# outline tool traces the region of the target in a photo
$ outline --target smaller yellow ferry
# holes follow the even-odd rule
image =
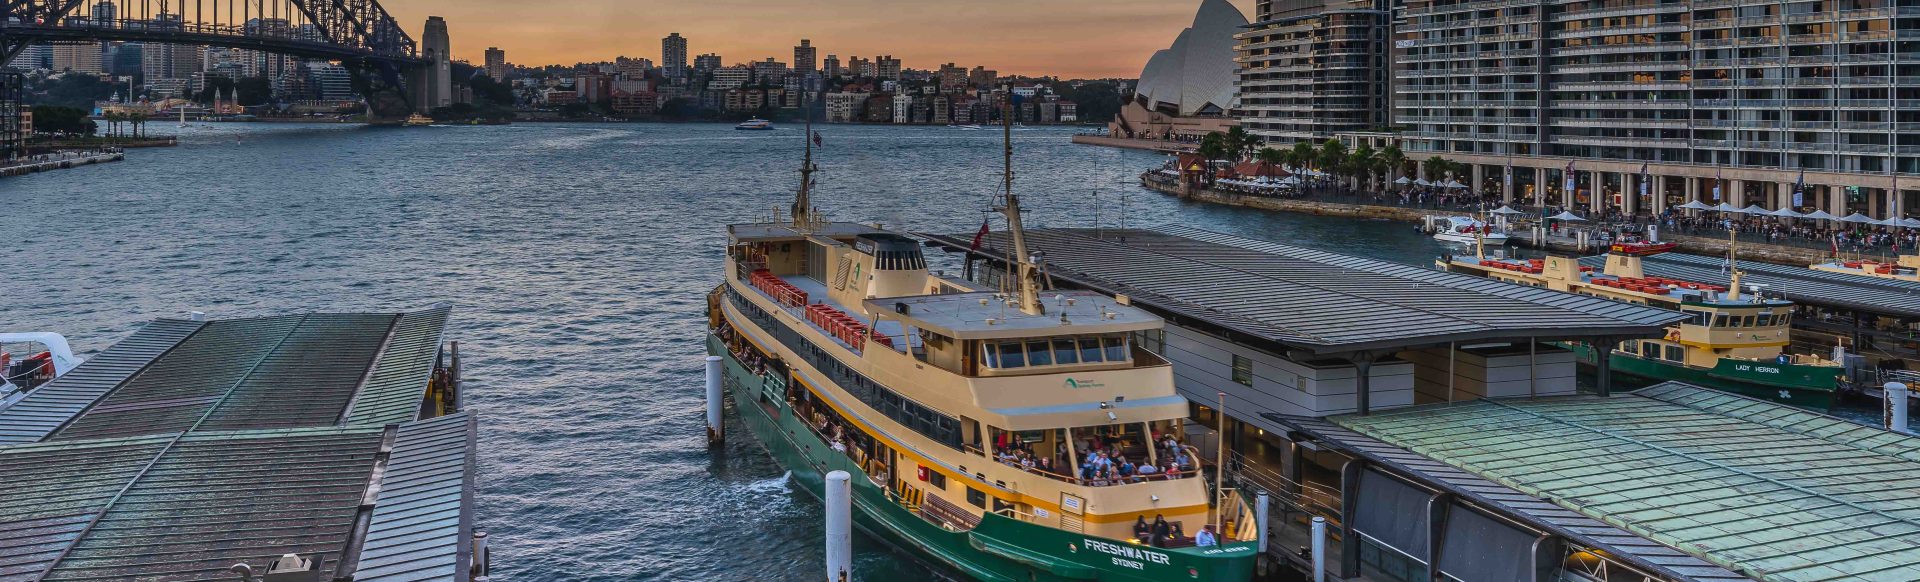
[[[1819,271],[1898,280],[1912,282],[1920,282],[1920,256],[1912,255],[1899,255],[1893,262],[1871,259],[1846,260],[1837,258],[1826,262],[1811,265],[1807,268]]]
[[[811,145],[789,219],[729,225],[723,284],[708,295],[709,353],[722,359],[722,384],[739,417],[803,490],[822,496],[826,474],[838,470],[850,473],[855,526],[952,574],[989,581],[1178,581],[1243,582],[1252,576],[1258,528],[1251,503],[1203,475],[1198,449],[1183,442],[1189,403],[1175,391],[1171,364],[1132,341],[1133,334],[1162,328],[1163,320],[1118,298],[1088,292],[1048,290],[1036,260],[1027,256],[1010,170],[995,209],[1005,217],[1018,259],[1015,288],[996,290],[931,273],[916,240],[863,225],[818,220],[810,205]]]
[[[1794,303],[1741,290],[1741,275],[1729,248],[1730,285],[1724,286],[1645,275],[1639,253],[1610,252],[1601,270],[1583,266],[1571,256],[1523,260],[1485,258],[1483,249],[1476,257],[1442,257],[1436,265],[1443,270],[1486,277],[1519,284],[1677,310],[1692,317],[1670,327],[1663,338],[1625,341],[1609,350],[1609,365],[1615,372],[1655,380],[1676,380],[1810,408],[1830,408],[1836,400],[1844,370],[1841,364],[1817,355],[1788,353]],[[1577,343],[1568,346],[1585,361],[1598,361],[1591,348]]]

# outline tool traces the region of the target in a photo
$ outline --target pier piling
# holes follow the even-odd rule
[[[1909,427],[1909,404],[1910,393],[1909,389],[1905,384],[1897,382],[1889,382],[1884,385],[1885,420],[1888,430],[1901,434],[1914,434]]]
[[[721,375],[722,358],[718,356],[707,356],[705,364],[706,415],[708,439],[710,446],[724,443],[724,430],[722,422],[723,401]]]
[[[848,472],[835,470],[825,476],[825,497],[826,513],[825,517],[826,539],[825,553],[828,582],[844,582],[851,577],[851,477]]]
[[[1315,582],[1326,582],[1326,558],[1327,522],[1324,517],[1316,516],[1312,518],[1312,530],[1311,547],[1313,575],[1311,579]]]
[[[1255,505],[1257,548],[1263,556],[1267,549],[1268,533],[1268,522],[1270,513],[1269,504],[1269,493],[1262,491],[1256,495]]]

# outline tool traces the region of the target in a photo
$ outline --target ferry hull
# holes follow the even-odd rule
[[[1646,379],[1662,381],[1673,380],[1809,409],[1826,410],[1835,403],[1837,388],[1835,370],[1828,367],[1772,364],[1723,360],[1713,369],[1702,369],[1615,352],[1611,355],[1609,363],[1613,372]],[[1569,345],[1583,364],[1594,361],[1592,350],[1583,344]]]
[[[824,475],[835,470],[847,471],[851,476],[854,522],[860,531],[969,579],[993,581],[1099,581],[1130,582],[1194,580],[1213,582],[1243,582],[1251,578],[1256,553],[1251,542],[1231,543],[1216,550],[1218,557],[1198,557],[1178,552],[1163,551],[1031,524],[993,514],[985,515],[980,525],[969,531],[949,531],[926,520],[889,498],[887,490],[873,482],[862,468],[818,439],[787,406],[767,403],[760,398],[766,380],[739,364],[715,337],[708,336],[708,353],[723,357],[723,383],[741,421],[777,462],[792,473],[792,482],[817,498],[824,496]]]

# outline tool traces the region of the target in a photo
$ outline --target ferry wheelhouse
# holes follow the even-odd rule
[[[1820,271],[1881,278],[1913,282],[1920,282],[1920,256],[1910,255],[1900,255],[1893,263],[1871,259],[1860,259],[1852,260],[1836,259],[1821,263],[1810,265],[1810,269]]]
[[[1603,268],[1597,271],[1568,257],[1522,260],[1457,257],[1442,259],[1437,265],[1444,270],[1479,275],[1510,282],[1678,310],[1693,317],[1671,326],[1663,338],[1630,340],[1618,344],[1608,355],[1612,370],[1641,378],[1681,381],[1806,407],[1827,408],[1834,403],[1844,369],[1839,363],[1816,355],[1789,353],[1793,302],[1741,292],[1737,267],[1728,287],[1645,275],[1638,255],[1610,252]],[[1569,345],[1583,360],[1594,361],[1593,350],[1585,345]]]
[[[822,496],[825,474],[839,469],[852,475],[855,526],[940,568],[978,580],[1197,580],[1241,582],[1250,578],[1257,550],[1254,511],[1236,492],[1202,477],[1198,450],[1182,442],[1189,403],[1175,392],[1171,364],[1133,342],[1133,334],[1161,328],[1161,319],[1120,299],[1087,292],[1046,291],[1036,263],[1019,260],[1018,288],[999,292],[931,273],[915,240],[857,224],[816,221],[808,197],[813,167],[810,146],[789,220],[729,226],[724,283],[709,294],[710,354],[723,357],[722,384],[744,424],[806,491]],[[1020,215],[1009,172],[999,207],[1023,257]]]

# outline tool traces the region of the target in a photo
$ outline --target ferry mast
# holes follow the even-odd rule
[[[801,172],[801,182],[790,211],[794,228],[804,231],[812,221],[812,209],[810,201],[811,174],[818,169],[812,160],[814,136],[811,126],[813,116],[811,107],[803,95],[802,104],[807,110],[805,128],[803,139],[805,150]]]
[[[1029,255],[1025,239],[1018,196],[1013,187],[1014,172],[1012,168],[1013,147],[1011,140],[1012,118],[1014,112],[1012,94],[1009,90],[1002,117],[1004,149],[1003,191],[1000,197],[1002,204],[993,210],[1003,213],[1007,221],[1013,248],[1013,255],[1010,262],[1016,265],[1018,302],[1020,311],[1032,315],[1041,315],[1045,313],[1044,305],[1039,298],[1039,272],[1033,256]]]

